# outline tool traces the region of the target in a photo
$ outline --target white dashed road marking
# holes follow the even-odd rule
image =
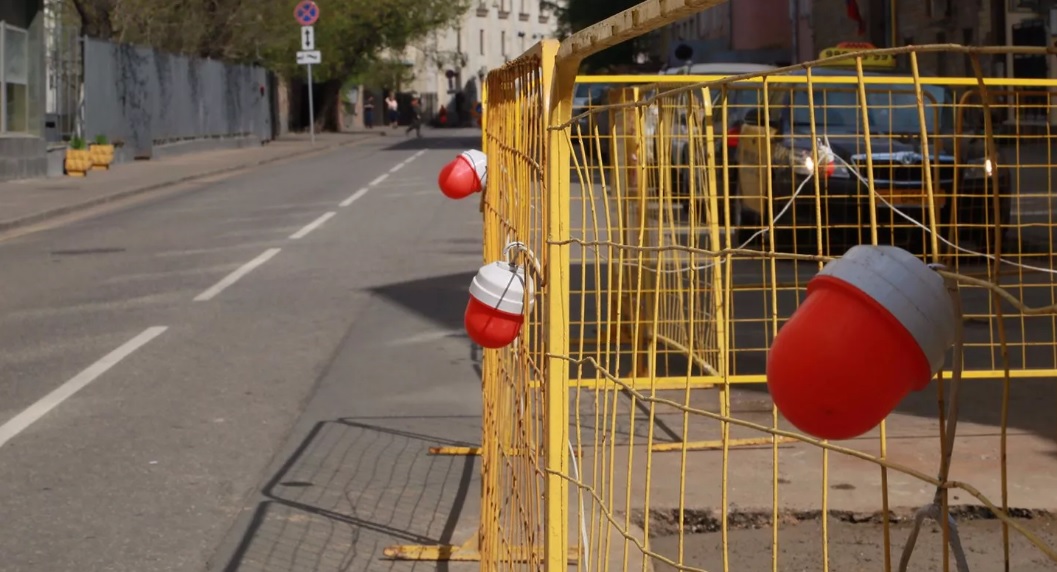
[[[295,233],[288,237],[293,240],[297,240],[303,238],[316,229],[323,225],[329,219],[336,215],[336,212],[331,211],[324,214]]]
[[[5,423],[0,428],[0,448],[56,407],[101,376],[124,359],[166,331],[167,325],[148,328],[73,377],[26,409]]]
[[[279,248],[273,248],[266,251],[256,258],[242,266],[196,297],[193,301],[209,301],[243,277],[256,268],[262,265],[281,251]]]
[[[350,206],[352,203],[361,198],[369,192],[369,188],[361,188],[352,195],[340,203],[339,206],[344,208]]]

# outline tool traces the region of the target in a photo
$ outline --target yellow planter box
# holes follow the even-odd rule
[[[91,144],[88,151],[92,162],[92,170],[108,170],[114,159],[114,146],[110,144]]]
[[[77,177],[82,177],[86,176],[87,171],[91,170],[93,165],[91,156],[88,150],[81,150],[68,148],[66,152],[65,161],[65,169],[68,176]]]

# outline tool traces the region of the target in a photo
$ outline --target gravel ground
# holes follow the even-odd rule
[[[1057,571],[1057,564],[1015,531],[1010,529],[1010,566],[1005,568],[1001,523],[996,520],[966,520],[959,523],[959,532],[971,572],[996,572],[1007,570],[1018,572]],[[829,528],[829,571],[884,570],[883,526],[876,523],[850,523],[831,518]],[[779,533],[779,570],[791,572],[822,571],[821,521],[815,519],[781,527]],[[771,528],[733,530],[729,531],[729,570],[736,572],[760,572],[771,569]],[[719,532],[685,536],[685,566],[712,571],[723,570],[722,546]],[[940,527],[931,521],[926,521],[909,566],[910,571],[943,571],[942,534]],[[1030,519],[1018,521],[1052,547],[1057,546],[1057,520],[1051,516],[1041,516]],[[897,569],[901,551],[912,528],[912,523],[902,522],[892,526],[892,548],[893,570]],[[678,554],[678,536],[668,536],[651,539],[651,547],[654,552],[676,561]],[[658,561],[655,566],[656,572],[666,572],[678,569]],[[956,570],[952,555],[949,570]]]

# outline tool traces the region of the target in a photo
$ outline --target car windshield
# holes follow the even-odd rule
[[[600,101],[604,93],[608,86],[604,84],[591,84],[581,83],[576,85],[574,94],[574,98],[578,100],[589,101]]]
[[[906,84],[867,84],[866,98],[870,131],[877,134],[894,133],[918,134],[921,130],[914,86]],[[860,131],[862,124],[862,114],[857,87],[853,84],[815,89],[813,93],[815,122],[817,126],[836,131]],[[952,124],[952,97],[948,89],[938,86],[922,86],[926,127],[927,132],[937,132]],[[792,100],[792,122],[798,126],[807,126],[812,123],[807,89],[795,89]]]

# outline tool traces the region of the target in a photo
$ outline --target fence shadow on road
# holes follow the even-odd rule
[[[319,422],[263,488],[264,500],[258,505],[247,532],[225,568],[225,572],[252,572],[268,570],[369,570],[388,544],[444,544],[458,541],[455,530],[463,513],[475,510],[466,501],[475,503],[479,485],[474,457],[430,456],[429,448],[439,446],[467,446],[471,444],[410,429],[417,427],[432,433],[451,418],[341,419]]]
[[[468,149],[480,149],[482,140],[479,132],[475,133],[466,131],[448,132],[441,130],[424,130],[424,138],[415,138],[412,134],[411,138],[406,138],[401,130],[392,136],[399,141],[385,148],[388,150],[455,150],[462,151]]]

